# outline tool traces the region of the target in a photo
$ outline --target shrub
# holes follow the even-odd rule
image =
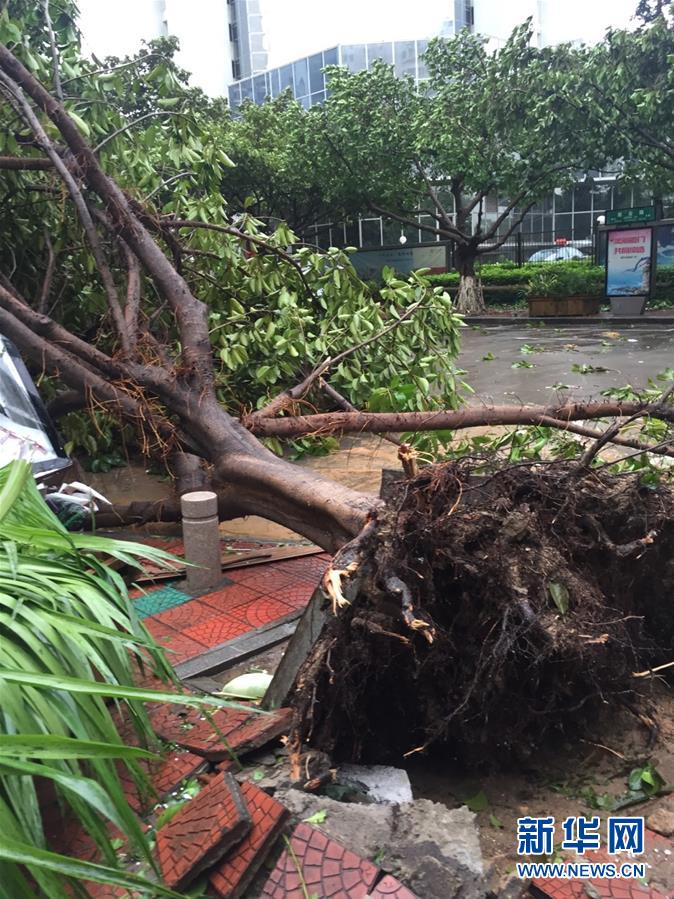
[[[603,267],[594,266],[578,266],[574,268],[552,264],[544,267],[531,276],[526,291],[528,297],[564,298],[574,296],[600,296],[604,294],[605,279]]]
[[[102,560],[106,557],[137,566],[140,556],[161,564],[172,557],[151,547],[88,535],[68,533],[45,504],[34,483],[28,463],[17,460],[0,471],[0,797],[0,897],[66,899],[84,894],[78,880],[107,883],[159,897],[175,893],[119,866],[115,845],[106,826],[110,822],[127,835],[131,848],[150,870],[154,865],[149,843],[128,803],[119,778],[119,766],[126,766],[139,787],[146,782],[138,760],[154,756],[145,750],[124,745],[107,699],[115,698],[117,708],[125,710],[142,743],[157,744],[143,702],[152,700],[185,701],[184,696],[134,688],[134,665],[141,663],[167,681],[172,675],[164,657],[136,615],[121,576]],[[50,782],[62,806],[80,822],[99,847],[102,864],[71,859],[47,850],[36,785]],[[205,700],[189,696],[187,702],[203,704]]]

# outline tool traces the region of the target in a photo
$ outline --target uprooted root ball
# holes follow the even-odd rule
[[[416,748],[439,747],[470,762],[526,755],[552,735],[582,730],[602,712],[620,706],[648,711],[648,679],[634,679],[633,673],[674,657],[674,489],[644,487],[635,476],[581,475],[570,465],[512,467],[486,478],[474,478],[466,465],[448,464],[429,467],[414,480],[402,482],[360,548],[359,590],[355,601],[330,620],[299,676],[295,694],[300,742],[328,752],[333,758],[395,761]]]

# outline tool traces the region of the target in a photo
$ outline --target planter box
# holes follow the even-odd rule
[[[610,299],[611,307],[611,314],[615,316],[621,316],[630,317],[642,315],[646,305],[647,298],[642,296],[627,296],[623,297],[613,297]]]
[[[601,297],[573,296],[560,298],[549,297],[532,297],[528,299],[529,317],[557,317],[597,315],[600,309]]]

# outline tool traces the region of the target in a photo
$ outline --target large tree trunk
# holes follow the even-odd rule
[[[456,256],[456,264],[460,277],[459,287],[456,299],[456,308],[459,313],[467,315],[476,315],[483,314],[486,310],[481,282],[475,271],[476,255],[469,249],[457,245]]]

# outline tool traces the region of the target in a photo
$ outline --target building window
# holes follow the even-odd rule
[[[253,93],[255,104],[263,104],[267,93],[266,86],[266,79],[264,74],[254,76],[253,83]]]
[[[428,69],[422,57],[428,46],[428,40],[419,40],[416,42],[417,46],[418,70],[418,79],[422,80],[428,78]]]
[[[312,94],[324,90],[325,84],[322,70],[323,66],[323,54],[321,53],[309,57],[308,64],[310,89]]]
[[[366,54],[364,45],[347,45],[341,47],[341,64],[348,68],[352,72],[359,72],[366,69]]]
[[[401,77],[405,75],[416,77],[416,62],[415,41],[407,41],[405,42],[396,42],[394,46],[395,56],[395,72],[396,76]]]
[[[232,60],[232,68],[233,80],[238,81],[241,77],[241,66],[239,58]]]
[[[370,68],[375,61],[379,60],[390,65],[393,65],[393,45],[390,43],[367,44],[368,68]]]
[[[281,92],[289,89],[294,92],[293,75],[293,69],[292,65],[286,65],[280,68],[280,88]]]
[[[338,51],[337,46],[328,50],[324,51],[323,56],[323,63],[324,67],[333,65],[337,65],[339,61],[338,56]]]
[[[308,61],[306,57],[293,63],[293,68],[295,88],[295,96],[299,99],[309,94]]]

